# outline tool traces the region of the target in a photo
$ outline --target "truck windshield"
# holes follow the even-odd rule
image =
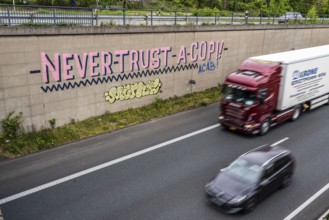
[[[231,100],[242,103],[245,105],[253,105],[256,103],[257,99],[256,93],[241,89],[228,86],[224,86],[223,92],[224,96],[225,99],[230,100]]]

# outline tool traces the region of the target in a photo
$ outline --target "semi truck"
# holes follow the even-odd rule
[[[289,119],[293,121],[297,120],[303,112],[316,108],[329,102],[329,45],[315,47],[252,57],[245,60],[238,69],[227,76],[222,86],[222,97],[220,101],[219,121],[223,127],[232,130],[236,130],[244,133],[264,135],[274,126]]]

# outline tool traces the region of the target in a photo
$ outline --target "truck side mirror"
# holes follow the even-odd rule
[[[265,99],[262,95],[259,99],[260,103],[263,104]]]
[[[259,99],[261,104],[263,104],[266,98],[268,91],[268,89],[266,88],[262,88],[264,89],[260,89],[259,92]]]

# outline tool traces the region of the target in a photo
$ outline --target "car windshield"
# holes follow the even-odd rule
[[[259,179],[262,172],[262,168],[258,165],[247,161],[241,158],[238,158],[226,168],[224,170],[225,173],[236,180],[244,183],[251,184],[256,184]]]
[[[249,91],[244,89],[234,88],[230,86],[225,86],[223,91],[225,99],[231,100],[242,103],[246,105],[253,105],[256,103],[257,99],[256,93],[252,92]]]

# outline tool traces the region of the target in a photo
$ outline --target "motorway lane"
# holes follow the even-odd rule
[[[0,163],[0,199],[34,187],[80,171],[126,155],[148,147],[174,138],[217,123],[218,104],[214,104],[205,107],[201,107],[192,111],[183,112],[178,114],[119,130],[111,133],[107,133],[61,146],[56,148],[44,151],[24,157]]]
[[[329,150],[327,142],[329,131],[328,118],[328,106],[324,106],[310,113],[304,115],[297,121],[293,123],[288,122],[276,127],[267,135],[262,137],[240,135],[217,128],[140,156],[68,182],[23,198],[2,205],[1,208],[6,220],[11,219],[233,219],[237,218],[250,219],[282,219],[288,215],[317,191],[329,182],[327,154],[329,156]],[[224,215],[204,202],[204,184],[217,173],[219,169],[242,153],[265,143],[273,143],[288,136],[289,140],[281,144],[293,151],[297,161],[297,169],[291,186],[287,189],[278,191],[258,205],[257,209],[248,215]],[[320,215],[327,205],[328,192],[317,200],[317,206],[310,206],[295,219],[311,219]],[[190,121],[188,127],[201,123],[201,121]],[[157,121],[153,122],[157,128]],[[182,133],[174,130],[170,132]],[[180,120],[178,115],[175,121]],[[208,108],[216,108],[215,105]],[[170,120],[171,116],[165,119]]]

